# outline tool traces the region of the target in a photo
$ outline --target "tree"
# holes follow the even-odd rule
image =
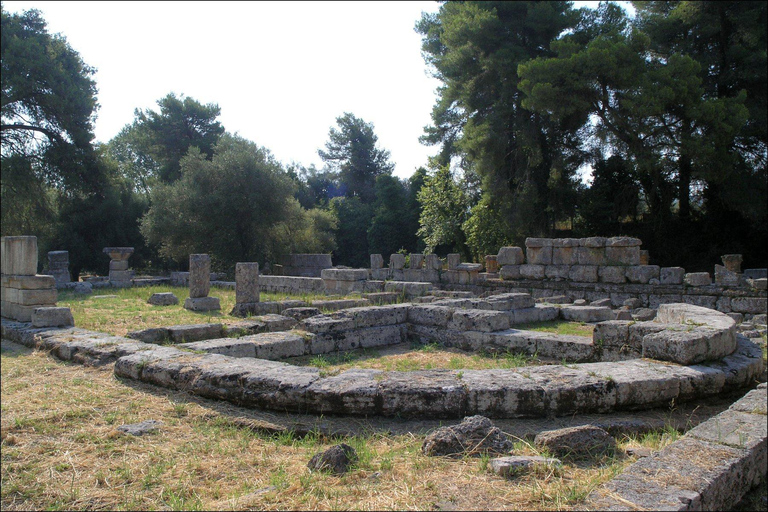
[[[167,183],[177,180],[180,176],[180,162],[191,147],[196,147],[208,160],[212,158],[215,146],[224,132],[224,128],[216,119],[220,114],[220,108],[214,104],[202,104],[195,99],[171,93],[157,101],[160,111],[136,109],[134,123],[126,126],[110,143],[115,158],[120,162],[122,171],[128,176],[132,176],[146,187],[153,177]]]
[[[420,227],[417,233],[425,242],[427,252],[435,252],[439,247],[458,251],[464,254],[466,259],[472,257],[466,245],[466,238],[462,228],[468,217],[470,205],[468,196],[454,179],[450,169],[446,166],[438,168],[426,181],[418,194],[418,200],[421,205]]]
[[[576,147],[574,134],[537,113],[522,109],[522,93],[518,89],[517,64],[536,57],[550,55],[549,44],[562,32],[572,26],[576,18],[568,2],[446,2],[437,14],[424,13],[415,30],[422,35],[423,56],[435,75],[443,84],[438,91],[439,97],[432,111],[433,125],[426,128],[422,142],[442,145],[437,164],[447,166],[453,157],[460,159],[462,169],[479,175],[486,206],[494,207],[494,218],[500,217],[508,238],[522,232],[529,236],[550,231],[557,219],[568,214],[547,203],[553,168],[562,179],[555,181],[558,185],[570,183],[569,177],[579,168],[581,155]]]
[[[374,133],[372,125],[348,112],[337,118],[338,129],[332,127],[329,132],[329,140],[326,144],[326,151],[319,150],[318,154],[323,160],[338,176],[338,181],[346,197],[358,197],[365,202],[372,201],[375,195],[374,187],[376,178],[381,175],[390,175],[395,166],[389,161],[389,151],[377,148],[378,137]]]
[[[228,268],[241,261],[276,260],[288,251],[289,241],[276,239],[276,226],[287,219],[295,207],[291,202],[293,191],[292,182],[280,165],[266,149],[235,135],[224,135],[214,148],[212,160],[208,160],[198,148],[192,148],[180,162],[180,178],[172,183],[160,183],[151,191],[151,207],[141,223],[141,230],[148,242],[159,246],[160,254],[183,264],[190,253],[210,253],[217,264]]]
[[[63,36],[49,34],[39,11],[30,10],[20,14],[9,14],[2,8],[2,29],[0,37],[2,71],[0,75],[2,154],[2,234],[21,234],[44,229],[43,224],[53,222],[56,208],[47,192],[53,188],[69,192],[80,191],[97,194],[106,184],[106,178],[97,164],[92,145],[94,120],[97,107],[95,81],[91,78],[96,71],[84,63],[78,53],[72,49]]]
[[[369,252],[378,254],[389,255],[404,249],[409,252],[415,252],[418,244],[416,232],[418,228],[418,217],[413,214],[418,212],[418,206],[411,203],[409,183],[388,175],[381,175],[376,180],[375,188],[376,198],[374,204],[374,214],[367,232]]]
[[[593,180],[591,186],[583,192],[582,200],[580,204],[579,213],[583,220],[585,233],[605,235],[624,232],[621,228],[621,222],[625,220],[636,220],[640,203],[640,186],[630,165],[621,156],[615,155],[606,160],[599,159],[595,164],[593,171]]]

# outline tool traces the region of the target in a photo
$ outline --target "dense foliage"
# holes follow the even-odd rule
[[[320,155],[323,168],[276,162],[268,149],[225,131],[218,106],[171,92],[157,101],[157,109],[136,110],[133,119],[107,144],[94,144],[93,127],[98,107],[94,72],[60,34],[51,35],[38,10],[15,14],[2,10],[2,175],[2,235],[36,234],[42,251],[69,249],[72,271],[107,272],[108,259],[100,250],[106,246],[134,246],[133,267],[152,269],[186,268],[189,253],[210,252],[216,270],[232,270],[237,261],[281,262],[291,252],[332,253],[335,265],[367,266],[369,253],[421,252],[460,252],[465,260],[481,261],[504,245],[522,245],[528,236],[639,236],[655,264],[683,266],[689,271],[710,270],[723,253],[743,253],[746,267],[768,267],[764,243],[768,233],[768,85],[766,52],[767,2],[632,2],[638,14],[632,18],[616,3],[578,9],[566,1],[536,2],[442,2],[438,13],[424,14],[415,24],[428,70],[442,83],[421,142],[436,147],[435,156],[408,179],[397,178],[389,151],[381,147],[372,123],[347,112],[336,118]]]

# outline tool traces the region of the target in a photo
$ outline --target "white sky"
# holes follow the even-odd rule
[[[107,142],[134,119],[134,109],[157,109],[156,101],[172,92],[206,103],[217,103],[222,111],[219,119],[225,128],[269,149],[279,161],[323,167],[316,150],[323,149],[336,118],[347,111],[373,125],[381,148],[390,150],[396,176],[408,177],[438,150],[417,142],[430,118],[440,81],[430,77],[420,51],[421,37],[412,29],[423,12],[437,12],[440,5],[433,1],[395,2],[150,2],[4,1],[4,10],[14,13],[34,8],[41,11],[51,33],[61,33],[87,64],[95,68],[100,108],[94,130],[98,141]],[[577,6],[596,2],[575,2]]]

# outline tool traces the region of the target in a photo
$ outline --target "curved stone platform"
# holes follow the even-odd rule
[[[495,418],[544,417],[651,407],[674,400],[683,401],[748,385],[763,371],[762,350],[747,339],[740,336],[735,352],[717,361],[687,366],[651,360],[635,360],[490,370],[440,370],[403,372],[353,369],[334,376],[324,376],[318,368],[298,367],[282,362],[195,352],[137,342],[124,338],[78,329],[31,329],[28,324],[3,321],[2,336],[28,346],[50,351],[59,358],[89,364],[115,363],[116,375],[250,407],[320,414],[333,414],[455,418],[477,414]]]

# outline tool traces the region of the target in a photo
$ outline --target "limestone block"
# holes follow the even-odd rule
[[[706,286],[712,283],[710,275],[708,272],[698,272],[694,273],[686,273],[683,280],[686,285],[695,287],[702,286]]]
[[[682,298],[682,302],[688,304],[711,309],[716,309],[716,305],[717,297],[713,296],[705,295],[684,295]]]
[[[718,285],[725,286],[739,286],[740,275],[733,271],[727,269],[726,267],[715,264],[715,281]]]
[[[49,275],[41,275],[36,275],[31,276],[21,275],[2,275],[2,287],[6,288],[25,289],[46,289],[55,287],[55,279]]]
[[[518,247],[501,247],[498,253],[497,258],[498,265],[502,266],[507,265],[518,265],[523,264],[525,260],[522,248]]]
[[[370,261],[371,269],[379,269],[383,268],[384,264],[383,256],[380,254],[371,254],[370,257]]]
[[[754,314],[765,314],[767,306],[767,298],[751,297],[735,297],[731,299],[731,309],[735,312]]]
[[[605,265],[640,265],[640,251],[639,246],[609,246],[607,245],[605,249]]]
[[[405,268],[403,271],[403,280],[411,282],[419,282],[423,281],[423,270],[419,269],[409,268]]]
[[[0,247],[0,266],[2,273],[7,275],[34,276],[37,271],[38,260],[37,245],[37,236],[7,236],[1,238]]]
[[[545,266],[545,277],[548,279],[560,281],[569,279],[570,273],[570,265],[553,265],[555,264]]]
[[[507,329],[510,327],[509,315],[504,312],[472,309],[464,310],[455,310],[450,321],[447,326],[448,329],[463,331],[474,331],[489,332]]]
[[[583,246],[576,248],[577,263],[580,265],[603,265],[605,262],[605,247],[592,247]]]
[[[449,323],[453,315],[454,308],[444,306],[428,305],[421,305],[408,307],[407,316],[407,322],[411,324],[444,327]]]
[[[586,322],[601,322],[614,319],[614,315],[611,308],[605,307],[584,306],[564,305],[559,312],[561,318],[571,321]]]
[[[422,274],[421,279],[422,282],[437,283],[440,281],[440,274],[438,270],[424,269],[421,270]]]
[[[425,270],[433,270],[438,271],[442,269],[442,263],[439,257],[435,254],[425,254]]]
[[[699,363],[709,359],[707,351],[709,338],[711,337],[711,332],[705,329],[696,328],[689,331],[685,330],[675,330],[669,329],[644,336],[642,344],[643,350],[643,357],[673,362],[684,365]]]
[[[57,300],[57,291],[54,287],[50,289],[40,290],[14,290],[18,293],[15,294],[16,298],[12,301],[24,306],[39,305],[55,305]]]
[[[539,448],[546,448],[549,452],[559,456],[576,459],[585,458],[598,458],[605,454],[612,455],[616,449],[616,440],[604,430],[593,425],[583,425],[572,427],[549,431],[544,431],[537,434],[534,440],[534,445]]]
[[[490,309],[506,311],[510,310],[533,307],[536,303],[529,293],[504,293],[502,294],[498,294],[487,297],[486,301],[491,307]]]
[[[190,254],[189,259],[189,265],[190,271],[189,280],[190,298],[200,298],[207,297],[210,289],[210,256],[207,254]]]
[[[517,476],[537,470],[542,471],[561,466],[561,461],[557,459],[538,456],[508,456],[506,457],[494,458],[490,460],[490,466],[492,471],[501,476],[508,478],[513,478]]]
[[[546,238],[537,238],[529,237],[531,238],[526,238],[525,243],[526,248],[533,247],[533,248],[544,247],[552,247],[552,239]]]
[[[68,267],[69,263],[69,256],[68,251],[48,251],[48,257],[49,269],[56,268],[64,268]]]
[[[743,256],[740,254],[730,254],[721,256],[721,258],[726,269],[730,272],[737,273],[741,273],[741,264],[743,260]]]
[[[376,327],[360,328],[343,331],[339,333],[318,334],[313,341],[314,344],[321,343],[323,337],[333,338],[335,344],[335,350],[344,351],[362,348],[370,348],[398,344],[404,341],[405,325],[385,325]]]
[[[631,237],[620,236],[618,237],[613,237],[606,239],[605,244],[606,247],[639,247],[642,243],[640,239]]]
[[[578,264],[578,249],[580,245],[580,240],[572,238],[560,238],[552,240],[552,265],[569,265]]]
[[[537,306],[525,308],[516,309],[511,312],[510,321],[512,325],[524,324],[529,323],[554,320],[558,315],[558,308],[552,306],[536,305]]]
[[[485,261],[485,269],[487,273],[497,273],[499,268],[498,258],[494,255],[486,255],[484,259]]]
[[[424,254],[420,254],[410,253],[410,269],[422,269],[424,262]]]
[[[757,290],[764,290],[768,289],[768,278],[758,278],[756,279],[747,279],[748,285]]]
[[[526,246],[526,259],[527,263],[533,265],[547,265],[552,264],[552,248],[550,244],[549,246],[533,247]],[[526,245],[527,244],[530,239],[526,239]]]
[[[456,270],[446,270],[441,273],[441,280],[446,283],[453,284],[459,284],[459,272]]]
[[[447,264],[448,270],[456,270],[456,269],[461,262],[461,259],[460,254],[454,253],[452,253],[447,255]]]
[[[167,328],[169,338],[175,343],[196,341],[219,338],[223,336],[223,326],[219,323],[214,323],[210,324],[200,324],[180,325],[172,326]]]
[[[123,271],[128,270],[129,266],[129,262],[126,260],[111,260],[109,263],[109,268],[110,272],[115,271]]]
[[[634,283],[646,284],[651,280],[649,279],[659,278],[660,274],[660,267],[656,265],[640,265],[638,266],[631,266],[626,268],[625,275],[629,282]]]
[[[583,283],[596,283],[598,280],[598,266],[592,265],[581,265],[574,265],[570,267],[569,278],[571,281]]]
[[[405,255],[396,253],[390,255],[390,268],[396,270],[402,270],[405,266]]]
[[[731,313],[732,309],[731,308],[731,298],[723,296],[718,298],[717,299],[715,309],[718,311],[725,313]]]
[[[520,266],[520,274],[523,279],[531,279],[540,280],[545,278],[545,272],[546,266],[541,264],[525,264]]]
[[[149,304],[156,305],[164,306],[169,305],[175,305],[179,303],[178,298],[171,292],[165,292],[161,293],[155,293],[151,295],[147,301]]]
[[[606,283],[624,283],[626,279],[625,276],[625,267],[619,266],[599,266],[598,269],[599,281]]]
[[[671,284],[682,284],[684,277],[685,273],[685,269],[681,267],[661,267],[659,274],[660,284],[664,285]]]
[[[371,278],[375,280],[378,280],[383,281],[387,279],[389,273],[389,269],[387,268],[380,268],[376,269],[371,269]]]
[[[755,279],[768,278],[768,269],[762,268],[764,269],[744,269],[744,277],[750,279]]]
[[[184,308],[193,311],[208,311],[219,310],[221,309],[220,302],[218,297],[209,297],[188,297],[185,301]]]
[[[589,237],[580,239],[580,246],[590,248],[605,248],[607,239],[604,237]]]
[[[124,270],[122,271],[110,271],[109,276],[109,284],[114,287],[127,287],[131,286],[131,280],[135,276],[135,272],[132,270]]]
[[[649,265],[650,258],[649,251],[647,250],[640,250],[640,265]]]
[[[235,281],[236,303],[256,303],[260,301],[259,280],[259,264],[256,262],[237,262],[235,269]]]
[[[502,280],[513,280],[522,278],[520,270],[521,265],[512,265],[508,264],[502,266],[499,273]]]
[[[55,327],[74,326],[74,319],[69,307],[39,307],[35,308],[31,316],[32,326],[35,327]]]
[[[403,293],[408,297],[421,296],[426,295],[432,290],[432,283],[409,282],[397,281],[386,281],[384,288],[384,292],[392,292]]]
[[[630,326],[633,322],[629,321],[615,320],[610,320],[597,323],[594,328],[593,333],[593,341],[596,346],[614,346],[629,345],[629,330]]]

